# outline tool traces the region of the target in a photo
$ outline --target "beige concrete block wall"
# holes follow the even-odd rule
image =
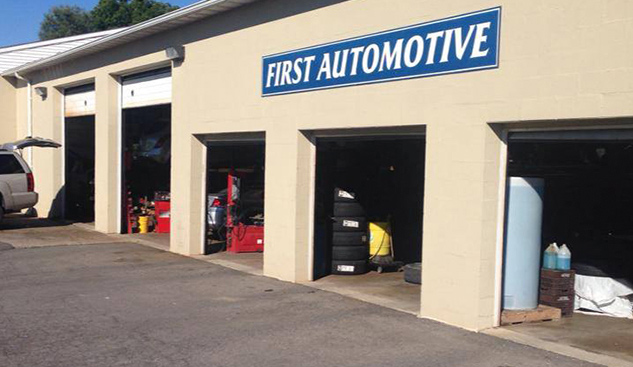
[[[0,78],[0,143],[14,141],[17,136],[17,107],[16,98],[17,92],[13,82],[12,84],[8,79]]]
[[[62,149],[32,148],[33,159],[32,168],[35,180],[35,189],[39,194],[39,201],[35,208],[40,216],[45,217],[57,218],[61,216],[63,176],[62,167]],[[37,136],[52,139],[58,142],[62,141],[62,100],[63,96],[60,90],[48,87],[47,92],[47,97],[43,98],[33,93],[33,108],[32,112],[33,126],[33,136]]]
[[[119,194],[121,189],[119,172],[116,168],[120,161],[119,115],[119,83],[117,77],[104,73],[100,73],[95,76],[95,93],[96,97],[95,116],[95,170],[95,228],[99,231],[106,233],[116,233],[119,229],[118,217],[121,204]]]
[[[18,81],[16,83],[15,95],[16,113],[16,134],[18,139],[24,137],[28,135],[27,120],[27,88],[24,82]]]
[[[96,78],[98,95],[104,82],[114,88],[107,76],[165,62],[163,48],[173,44],[185,44],[187,58],[173,73],[172,250],[191,255],[200,252],[203,181],[199,174],[204,161],[204,147],[192,136],[234,132],[262,131],[266,132],[266,245],[264,274],[293,282],[309,279],[311,165],[309,158],[311,145],[299,131],[333,128],[417,125],[427,125],[427,160],[423,249],[424,262],[421,315],[477,331],[494,325],[499,297],[499,243],[503,201],[503,143],[489,124],[521,122],[524,127],[537,120],[559,121],[559,126],[565,126],[565,120],[633,116],[633,50],[629,46],[633,40],[633,15],[627,3],[603,0],[587,2],[560,0],[534,3],[508,0],[481,0],[448,2],[405,0],[392,1],[368,0],[301,2],[286,0],[268,0],[56,67],[33,76],[38,84],[53,87],[88,78]],[[502,5],[500,64],[499,69],[261,98],[261,56],[484,9]],[[97,227],[107,232],[112,230],[112,181],[118,169],[112,165],[112,126],[116,126],[111,94],[98,107],[98,131],[106,131],[107,138],[99,138],[108,158],[98,157],[97,206],[108,213],[98,214]],[[54,108],[36,100],[41,123],[54,124]],[[53,158],[37,157],[39,167],[54,163]]]
[[[172,168],[171,192],[171,212],[180,213],[172,216],[171,223],[171,251],[187,255],[194,255],[203,253],[203,236],[205,228],[206,188],[206,148],[203,142],[190,134],[174,132],[172,139],[172,157],[182,157],[187,159],[178,161],[177,166]]]

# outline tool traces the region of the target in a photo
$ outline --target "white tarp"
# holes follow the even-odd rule
[[[633,285],[624,279],[615,279],[607,277],[597,277],[580,275],[576,274],[575,279],[575,290],[576,294],[575,301],[575,309],[583,309],[601,313],[614,317],[633,318],[633,304],[630,298],[633,294]]]

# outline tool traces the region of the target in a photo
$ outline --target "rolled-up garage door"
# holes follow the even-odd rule
[[[526,142],[569,141],[629,141],[633,140],[633,129],[620,128],[622,129],[598,129],[570,130],[546,131],[536,131],[514,132],[509,135],[509,141],[514,142]]]
[[[65,101],[64,102],[64,117],[74,117],[91,115],[95,114],[95,84],[88,84],[80,86],[65,89],[64,94]]]
[[[165,104],[171,103],[172,88],[171,77],[171,68],[164,68],[128,76],[123,78],[122,83],[122,108],[133,108]]]

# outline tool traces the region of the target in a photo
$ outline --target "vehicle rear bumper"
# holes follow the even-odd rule
[[[28,192],[24,193],[20,193],[13,196],[13,203],[12,207],[5,209],[12,211],[17,211],[33,207],[37,204],[39,196],[36,192]]]

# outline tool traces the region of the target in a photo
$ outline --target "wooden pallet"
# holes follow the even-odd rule
[[[537,322],[557,320],[561,318],[561,309],[543,305],[539,305],[536,310],[522,310],[518,311],[510,310],[503,310],[501,317],[501,325],[512,325],[516,324]]]

